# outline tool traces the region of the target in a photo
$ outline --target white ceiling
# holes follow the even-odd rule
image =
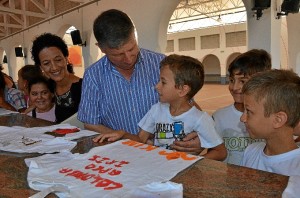
[[[226,23],[233,23],[244,22],[246,19],[246,10],[244,4],[242,0],[181,0],[181,1],[175,10],[170,20],[169,25],[169,33],[171,32],[184,31],[188,29],[198,28],[210,26],[219,25]]]
[[[206,18],[221,15],[225,15],[231,13],[235,13],[245,11],[245,8],[242,0],[181,0],[181,1],[174,12],[170,20],[171,23],[176,23],[184,21],[197,19],[202,18]]]
[[[6,37],[13,33],[21,30],[55,15],[77,6],[87,1],[88,0],[0,0],[0,38]],[[219,21],[220,16],[224,16],[230,13],[236,13],[246,11],[242,0],[182,0],[174,12],[170,20],[170,24],[175,24],[207,18],[211,18],[214,20]],[[66,6],[61,6],[61,4],[68,5]]]

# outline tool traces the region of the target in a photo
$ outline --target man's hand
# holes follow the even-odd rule
[[[201,145],[200,140],[197,133],[195,132],[194,132],[187,134],[187,136],[181,141],[174,141],[174,143],[170,145],[171,149],[174,149],[178,151],[181,151],[193,154],[198,155],[205,149],[200,147],[202,146]]]
[[[118,140],[122,138],[126,132],[121,130],[119,130],[111,133],[101,134],[94,138],[93,139],[94,142],[99,142],[101,143],[105,141],[106,140],[110,142],[113,142]]]

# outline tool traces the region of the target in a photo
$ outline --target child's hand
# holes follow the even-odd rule
[[[117,130],[119,131],[111,132],[113,133],[102,134],[98,136],[93,139],[94,142],[99,142],[101,143],[105,141],[106,140],[110,142],[113,142],[118,140],[122,138],[126,132],[121,130]]]
[[[34,107],[35,108],[37,107],[34,105],[29,106],[24,112],[21,113],[26,114],[30,112],[33,111]]]

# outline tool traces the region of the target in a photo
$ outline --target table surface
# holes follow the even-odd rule
[[[182,183],[184,188],[184,197],[257,197],[281,197],[282,193],[286,186],[288,181],[288,177],[281,175],[266,172],[247,168],[207,159],[202,159],[194,164],[190,167],[177,174],[171,181],[178,183]],[[29,197],[37,192],[31,189],[30,189],[27,183],[27,175],[28,169],[24,161],[25,158],[37,156],[41,154],[24,154],[12,153],[0,151],[0,197],[12,197],[16,198],[21,197]],[[21,114],[10,114],[12,115],[0,116],[0,126],[24,126],[29,127],[44,126],[48,126],[54,123],[34,118]],[[91,137],[79,139],[77,145],[72,152],[85,153],[89,151],[93,147],[101,145],[93,142]],[[53,194],[47,197],[55,197]]]

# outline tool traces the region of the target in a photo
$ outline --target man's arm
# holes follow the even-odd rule
[[[94,142],[99,142],[101,143],[105,141],[106,140],[109,142],[113,142],[118,140],[121,139],[130,139],[138,142],[145,143],[146,143],[149,138],[151,134],[143,130],[141,130],[138,134],[138,135],[131,134],[123,130],[112,130],[111,128],[110,132],[106,133],[102,133],[98,136],[93,139]]]
[[[88,124],[84,123],[84,125],[85,129],[86,129],[100,133],[104,134],[109,133],[111,133],[115,131],[115,130],[112,129],[103,125],[99,124],[100,125],[96,125]]]
[[[221,144],[213,148],[208,149],[207,153],[203,155],[205,158],[221,161],[225,160],[227,156],[227,151],[224,143]]]
[[[193,132],[189,134],[182,140],[184,141],[175,141],[174,144],[171,145],[171,148],[176,150],[185,152],[193,154],[198,155],[205,149],[200,147],[202,146],[201,145],[200,140],[196,132]],[[224,143],[221,144],[213,148],[208,149],[207,153],[206,153],[203,155],[205,158],[222,161],[227,158],[227,151],[225,146]]]

